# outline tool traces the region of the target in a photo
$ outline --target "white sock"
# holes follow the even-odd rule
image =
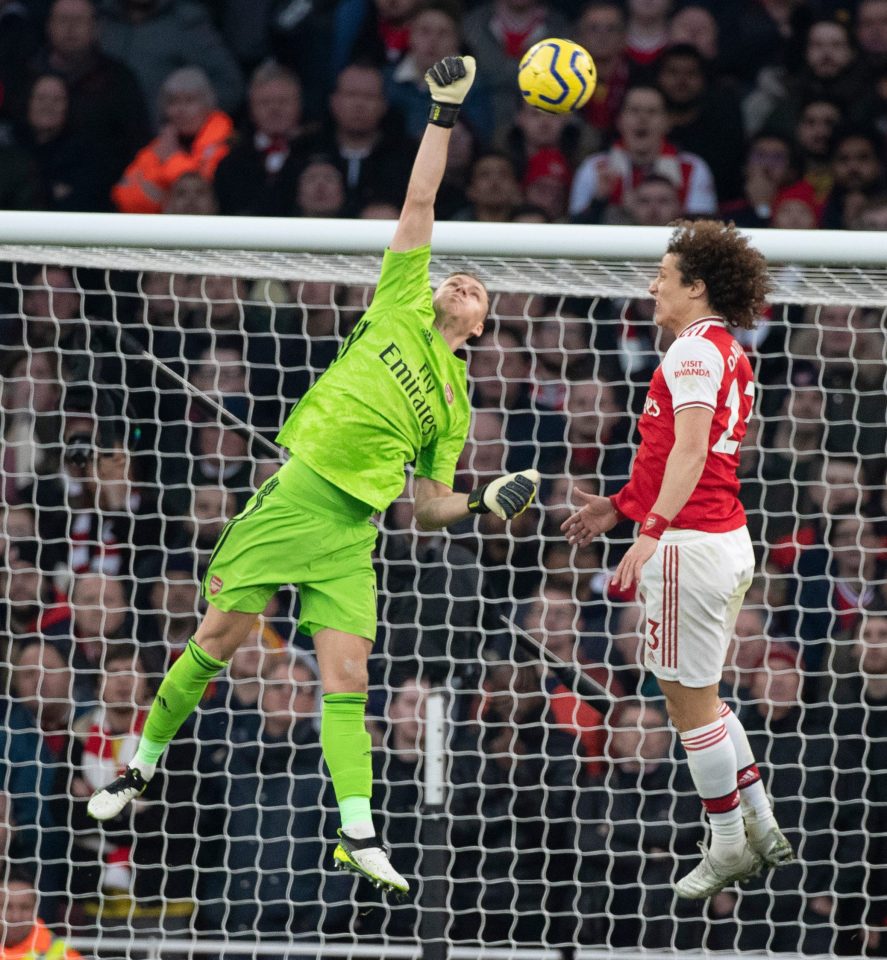
[[[723,702],[718,713],[724,723],[736,754],[737,762],[737,784],[739,791],[741,808],[749,834],[755,838],[762,837],[771,829],[777,826],[776,820],[744,728],[732,709]]]
[[[736,753],[723,721],[720,717],[716,722],[681,733],[681,740],[687,754],[690,773],[708,815],[711,827],[711,851],[721,859],[736,857],[746,845],[746,839],[736,775]]]
[[[344,831],[347,835],[353,839],[365,839],[371,837],[375,834],[374,822],[370,821],[358,821],[350,823]]]
[[[130,768],[138,770],[146,782],[151,780],[154,775],[156,768],[156,763],[151,763],[141,759],[138,752],[128,765]]]

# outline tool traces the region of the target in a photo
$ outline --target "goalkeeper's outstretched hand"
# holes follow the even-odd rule
[[[481,514],[492,512],[502,519],[511,519],[523,513],[535,497],[541,477],[536,469],[528,469],[501,477],[472,491],[468,496],[468,508],[473,513]]]
[[[462,104],[473,83],[476,67],[475,59],[471,56],[460,57],[452,56],[443,58],[426,71],[425,78],[430,90],[433,101],[437,103],[456,105]]]

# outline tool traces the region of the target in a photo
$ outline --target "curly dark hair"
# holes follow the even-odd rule
[[[714,220],[678,220],[669,225],[675,228],[666,252],[676,256],[683,283],[688,285],[698,279],[705,283],[708,301],[714,311],[723,316],[730,326],[751,329],[764,308],[771,285],[766,261],[759,251],[749,245],[749,240],[737,231],[733,222],[726,223]]]

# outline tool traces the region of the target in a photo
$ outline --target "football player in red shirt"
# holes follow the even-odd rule
[[[649,290],[655,301],[654,323],[676,337],[652,378],[639,427],[642,439],[628,482],[613,498],[581,494],[585,504],[562,525],[569,542],[583,546],[627,517],[640,524],[639,535],[616,569],[614,585],[623,590],[636,584],[646,609],[646,665],[656,676],[687,754],[689,768],[711,824],[711,843],[700,864],[676,883],[676,893],[683,898],[707,898],[729,884],[794,860],[792,848],[778,827],[742,725],[717,692],[732,629],[754,571],[754,554],[738,492],[739,448],[755,403],[753,373],[747,357],[729,327],[751,328],[764,305],[769,283],[765,259],[729,224],[705,221],[679,221]]]

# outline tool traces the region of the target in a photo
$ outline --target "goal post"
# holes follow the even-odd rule
[[[773,305],[754,331],[738,333],[754,362],[760,390],[740,474],[759,567],[730,648],[724,691],[747,721],[771,794],[801,861],[705,908],[678,904],[671,886],[693,864],[704,828],[683,757],[643,669],[639,606],[607,585],[633,531],[620,529],[585,551],[569,549],[558,532],[577,488],[614,493],[627,476],[649,378],[664,346],[652,323],[648,286],[671,233],[667,228],[438,223],[432,245],[432,280],[470,268],[491,291],[489,329],[466,353],[475,413],[456,481],[460,490],[500,472],[537,465],[544,476],[538,504],[506,530],[487,516],[431,536],[412,527],[409,487],[378,522],[379,633],[371,665],[370,717],[376,778],[374,802],[395,866],[415,879],[416,899],[390,903],[329,869],[336,821],[328,779],[316,759],[318,686],[310,651],[295,630],[299,598],[284,588],[229,673],[217,680],[163,762],[163,788],[103,832],[82,817],[84,798],[102,770],[126,760],[152,689],[193,631],[203,607],[196,588],[222,526],[276,467],[275,428],[325,368],[371,299],[392,222],[4,212],[0,220],[0,328],[3,334],[0,678],[5,717],[0,736],[0,838],[3,855],[34,879],[47,920],[68,931],[85,955],[183,955],[320,956],[595,958],[719,951],[728,959],[756,950],[810,956],[874,942],[883,914],[878,838],[887,817],[871,672],[872,617],[883,616],[887,365],[887,269],[879,232],[746,231],[772,265]],[[269,716],[270,664],[294,647],[305,676],[294,686],[290,727]],[[610,714],[584,703],[549,665],[556,658],[575,663],[618,704]],[[553,657],[532,657],[501,618],[549,649]]]

